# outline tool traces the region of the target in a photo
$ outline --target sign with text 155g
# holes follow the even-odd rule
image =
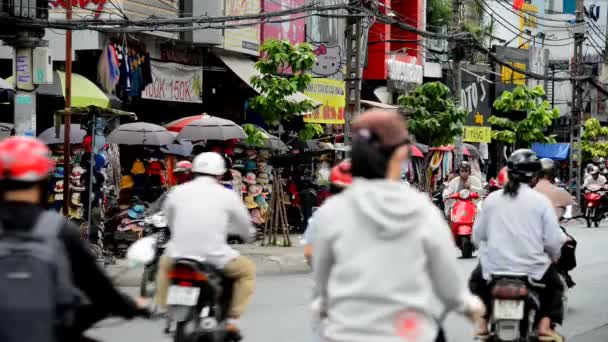
[[[164,101],[196,103],[202,103],[202,66],[191,66],[175,63],[166,63],[155,61],[151,61],[151,67],[153,82],[147,86],[142,94],[142,98]]]

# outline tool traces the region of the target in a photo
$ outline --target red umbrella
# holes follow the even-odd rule
[[[450,152],[454,150],[454,146],[452,145],[449,145],[445,146],[435,147],[431,148],[431,151],[435,151]],[[463,155],[470,157],[472,156],[472,155],[467,148],[463,146]]]
[[[412,144],[411,147],[411,153],[413,157],[425,158],[421,150],[414,144]]]
[[[166,129],[170,131],[179,133],[183,128],[187,126],[191,123],[195,121],[203,118],[209,116],[206,114],[202,114],[198,115],[186,117],[185,117],[175,120],[165,125]]]

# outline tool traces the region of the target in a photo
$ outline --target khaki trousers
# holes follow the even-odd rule
[[[255,288],[256,268],[254,263],[248,258],[243,256],[239,256],[230,262],[224,267],[223,272],[226,277],[234,280],[233,292],[230,307],[228,313],[228,317],[233,318],[239,318],[243,313],[250,302]],[[165,256],[161,256],[159,263],[159,269],[157,275],[157,289],[154,302],[159,310],[166,310],[169,281],[168,276],[172,263],[172,258]]]

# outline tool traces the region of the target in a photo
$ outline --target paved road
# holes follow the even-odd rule
[[[581,224],[573,223],[574,227],[569,229],[579,242],[578,260],[579,266],[572,274],[579,285],[570,292],[570,308],[562,331],[568,337],[570,342],[591,342],[608,341],[608,291],[606,291],[608,280],[608,222],[598,229],[584,229]],[[312,341],[309,325],[308,305],[310,289],[312,284],[307,274],[259,277],[257,290],[253,303],[242,324],[246,337],[245,341],[258,342],[307,342]],[[162,322],[137,321],[125,323],[118,320],[102,322],[90,335],[107,342],[130,342],[135,341],[162,342],[171,340],[161,333]],[[450,315],[446,323],[448,340],[453,342],[472,341],[472,326],[456,315]],[[468,275],[477,262],[474,260],[460,260],[463,275]],[[407,275],[407,265],[395,263],[395,271],[401,269]]]

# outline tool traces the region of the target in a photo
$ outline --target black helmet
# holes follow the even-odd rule
[[[556,172],[555,168],[555,164],[553,160],[548,158],[542,158],[541,160],[540,158],[541,168],[541,176],[546,177],[551,179],[555,178]]]
[[[507,167],[509,178],[517,179],[523,181],[527,181],[531,179],[542,169],[541,162],[537,156],[536,153],[528,149],[518,149],[512,153],[508,160]]]
[[[459,166],[459,171],[462,171],[471,172],[471,165],[470,163],[466,161],[462,161],[460,165]]]

